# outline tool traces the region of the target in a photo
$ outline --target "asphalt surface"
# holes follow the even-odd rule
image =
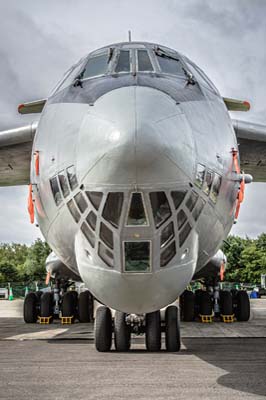
[[[77,399],[151,399],[156,400],[169,399],[256,399],[265,398],[266,390],[266,352],[265,339],[232,338],[220,339],[197,339],[183,339],[183,349],[178,353],[147,353],[141,344],[137,350],[126,353],[99,353],[95,351],[94,346],[85,340],[81,341],[0,341],[0,350],[1,369],[0,378],[0,398],[5,400],[14,399],[51,399],[56,400]]]
[[[118,353],[114,351],[107,353],[99,353],[94,349],[92,324],[76,324],[66,328],[58,324],[46,326],[23,324],[20,312],[21,302],[6,303],[0,302],[0,400],[16,399],[20,400],[51,399],[55,400],[82,399],[147,399],[158,400],[187,399],[191,400],[220,399],[259,399],[266,398],[266,322],[262,319],[240,324],[244,332],[243,337],[233,337],[235,329],[238,333],[241,327],[237,325],[220,323],[209,325],[194,323],[190,325],[183,324],[183,329],[187,334],[182,339],[182,347],[180,353],[168,353],[164,351],[157,353],[146,352],[143,338],[133,340],[132,350],[127,353]],[[190,338],[188,333],[194,329],[196,336]],[[258,331],[258,337],[254,337],[254,329]],[[5,313],[1,312],[4,307]],[[216,336],[218,331],[220,337]]]

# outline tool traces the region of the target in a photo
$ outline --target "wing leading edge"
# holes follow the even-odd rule
[[[255,182],[266,182],[266,126],[249,122],[236,120],[232,120],[232,122],[237,138],[239,146],[241,169],[243,169],[245,173],[251,174]]]
[[[25,185],[30,183],[30,169],[32,145],[38,123],[34,121],[34,123],[21,127],[0,132],[0,186],[6,186]]]

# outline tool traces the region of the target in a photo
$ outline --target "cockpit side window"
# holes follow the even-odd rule
[[[130,72],[130,51],[128,50],[120,50],[120,51],[117,64],[115,70],[116,73],[125,72]]]
[[[204,180],[205,174],[205,166],[204,166],[201,164],[197,164],[196,176],[195,183],[199,188],[202,188]]]
[[[61,172],[60,172],[58,176],[61,190],[63,194],[64,197],[67,197],[68,196],[70,192],[67,182],[67,180],[63,171]]]
[[[138,60],[138,71],[140,72],[149,71],[153,71],[153,67],[148,53],[147,50],[137,50]]]
[[[57,177],[53,177],[55,178],[50,179],[50,184],[54,199],[57,206],[62,202],[62,199],[59,188]]]
[[[156,228],[160,226],[171,216],[171,212],[169,204],[165,193],[163,192],[152,192],[151,194],[150,192],[150,197],[153,214]]]
[[[205,179],[202,189],[205,193],[207,195],[209,195],[211,188],[213,180],[213,172],[209,170],[206,171]]]
[[[124,196],[123,192],[112,192],[108,194],[106,202],[103,211],[103,218],[116,228],[118,228],[122,209]]]
[[[85,59],[86,58],[82,58],[79,62],[70,68],[65,74],[63,78],[55,88],[53,89],[52,94],[53,94],[62,90],[73,83],[75,78],[78,74],[82,68],[83,63],[84,65]]]
[[[201,69],[193,63],[190,60],[186,59],[186,62],[193,75],[196,79],[196,81],[202,84],[209,89],[218,94],[218,91],[214,84],[211,81]]]
[[[82,79],[90,78],[92,77],[106,74],[108,69],[108,64],[109,56],[107,52],[103,53],[105,54],[100,54],[96,56],[89,58],[86,65],[83,73],[82,74]]]
[[[184,77],[184,70],[183,66],[181,62],[178,58],[174,58],[165,54],[166,53],[160,53],[156,52],[156,55],[159,66],[161,70],[161,72],[169,74],[178,75],[183,75]]]
[[[214,172],[213,183],[212,188],[210,194],[210,198],[214,204],[215,202],[216,204],[219,193],[221,185],[222,178],[221,177],[221,176],[215,173]]]
[[[76,175],[74,166],[70,166],[72,167],[67,168],[67,175],[69,183],[71,190],[74,190],[78,185],[78,183]]]

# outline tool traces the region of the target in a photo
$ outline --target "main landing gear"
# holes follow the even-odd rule
[[[207,285],[205,290],[198,290],[194,293],[191,291],[187,290],[180,296],[181,315],[181,319],[187,322],[202,319],[203,322],[210,322],[210,319],[214,318],[217,320],[221,320],[224,322],[233,322],[235,318],[238,321],[248,321],[250,317],[250,301],[247,292],[243,290],[233,290],[229,291],[225,290],[220,290],[219,286],[216,282],[214,285]],[[204,319],[204,317],[209,317],[209,320]]]
[[[77,319],[82,323],[91,322],[93,318],[93,297],[89,291],[84,291],[79,294],[75,291],[67,291],[67,284],[57,281],[52,292],[32,292],[27,295],[24,301],[24,321],[27,323],[35,323],[39,320],[40,323],[50,323],[55,319],[61,318],[69,323],[73,323]]]
[[[164,320],[161,319],[161,312],[157,311],[143,315],[128,314],[118,311],[115,312],[114,319],[110,309],[105,306],[99,306],[96,313],[95,326],[95,341],[96,349],[101,352],[105,352],[110,351],[112,344],[112,334],[114,331],[114,341],[115,349],[120,352],[125,352],[130,349],[131,341],[131,334],[140,335],[145,334],[146,349],[151,352],[157,352],[161,350],[162,340],[162,332],[165,332],[165,343],[166,351],[172,352],[176,352],[180,350],[180,328],[178,314],[178,308],[173,305],[166,307]]]

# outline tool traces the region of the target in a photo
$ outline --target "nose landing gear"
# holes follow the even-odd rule
[[[130,348],[131,338],[131,334],[140,335],[145,334],[146,349],[151,352],[156,352],[161,350],[162,332],[165,332],[165,343],[166,351],[172,352],[176,352],[180,350],[181,343],[180,338],[180,327],[178,315],[178,308],[172,304],[165,309],[165,318],[161,320],[161,311],[156,311],[145,315],[126,314],[122,312],[116,311],[113,320],[111,310],[105,306],[99,306],[96,313],[95,326],[95,341],[96,349],[101,352],[106,352],[111,350],[112,344],[112,332],[114,332],[114,338],[115,350],[122,352],[127,352]]]

